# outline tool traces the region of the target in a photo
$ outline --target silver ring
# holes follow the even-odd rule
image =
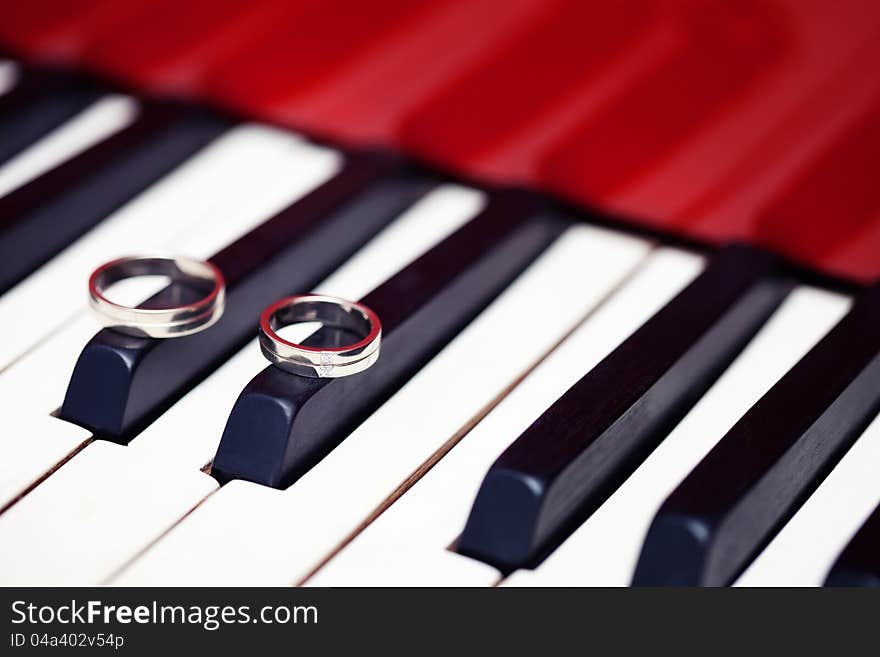
[[[265,309],[261,315],[259,339],[262,352],[271,363],[287,372],[313,378],[338,378],[364,371],[375,363],[379,355],[381,339],[381,324],[377,315],[369,308],[361,304],[334,297],[321,295],[299,295],[282,299]],[[282,327],[303,322],[319,322],[327,327],[344,329],[353,333],[360,338],[356,343],[338,347],[310,347],[284,340],[275,332]]]
[[[218,321],[223,312],[225,295],[225,280],[219,269],[212,263],[184,257],[152,255],[140,255],[120,258],[106,263],[94,270],[89,279],[89,305],[103,326],[130,335],[139,337],[166,338],[180,337],[203,331]],[[108,287],[124,279],[148,275],[161,275],[169,277],[171,281],[204,295],[192,303],[159,309],[129,307],[112,302],[104,294]]]

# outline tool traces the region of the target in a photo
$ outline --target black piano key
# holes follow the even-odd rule
[[[71,74],[52,70],[23,69],[16,86],[0,97],[0,164],[6,161],[89,106],[105,93],[87,80]]]
[[[92,430],[98,438],[125,443],[187,391],[255,336],[262,309],[282,296],[309,289],[323,279],[430,188],[432,183],[408,174],[399,158],[366,152],[351,156],[341,174],[297,201],[211,258],[223,273],[226,281],[226,304],[222,318],[213,327],[191,336],[162,340],[127,336],[110,330],[101,330],[86,346],[77,361],[59,416]],[[189,292],[174,284],[144,304],[153,307],[176,305]]]
[[[535,565],[593,511],[629,476],[699,399],[766,321],[792,288],[774,255],[745,246],[730,246],[715,257],[701,275],[580,380],[535,421],[493,464],[483,480],[458,545],[458,551],[506,571]]]
[[[130,126],[0,199],[0,293],[14,285],[91,228],[229,128],[229,123],[209,114],[189,110],[179,105],[166,103],[146,103],[140,117]]]
[[[841,553],[830,570],[825,581],[825,586],[841,586],[880,587],[880,506],[878,506],[865,522]]]
[[[212,473],[221,483],[240,478],[275,487],[287,487],[314,465],[446,345],[565,230],[565,222],[544,215],[534,198],[512,189],[495,194],[481,214],[366,296],[362,301],[379,315],[383,326],[381,354],[376,364],[364,372],[342,378],[326,379],[299,377],[271,365],[247,384],[233,407],[212,466]],[[333,338],[321,331],[312,336],[307,343],[316,346],[334,344]]]
[[[633,581],[637,585],[726,585],[732,582],[813,491],[880,410],[880,285],[863,295],[852,309],[816,346],[749,410],[667,499],[655,517],[645,541]]]

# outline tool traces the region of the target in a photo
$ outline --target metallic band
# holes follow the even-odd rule
[[[381,339],[381,324],[377,315],[369,308],[361,304],[334,297],[319,295],[299,295],[283,299],[266,308],[261,315],[259,340],[263,354],[272,364],[288,372],[302,376],[317,378],[338,378],[364,371],[375,363],[378,358]],[[310,347],[284,340],[275,332],[281,327],[304,322],[319,322],[326,327],[343,329],[362,338],[355,343],[338,347]]]
[[[224,308],[225,282],[221,271],[212,263],[184,257],[144,255],[123,257],[103,264],[92,273],[89,280],[89,305],[102,324],[116,331],[139,337],[164,338],[180,337],[204,330],[212,325],[221,317]],[[169,277],[173,283],[203,295],[193,303],[165,308],[135,308],[117,304],[107,299],[104,293],[107,288],[123,279],[151,275],[160,275]]]

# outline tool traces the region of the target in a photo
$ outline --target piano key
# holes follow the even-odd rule
[[[849,586],[876,587],[880,586],[880,564],[877,557],[880,546],[880,507],[878,507],[865,522],[838,558],[832,567],[825,581],[825,586]]]
[[[0,534],[18,535],[17,544],[64,545],[65,549],[53,553],[52,575],[47,575],[42,558],[28,558],[27,550],[11,547],[8,555],[17,566],[0,567],[0,581],[50,582],[64,576],[72,581],[96,583],[109,576],[200,501],[191,497],[192,482],[202,479],[200,469],[214,456],[227,415],[244,382],[266,365],[256,340],[252,342],[193,390],[124,448],[113,444],[108,451],[101,440],[91,444],[13,507],[23,509],[10,516],[0,516]],[[411,207],[318,287],[318,292],[358,298],[476,214],[484,203],[484,195],[475,190],[444,184]],[[94,536],[108,526],[117,526],[117,522],[127,523],[114,532],[114,540],[95,545]],[[31,523],[31,511],[41,514],[45,522]],[[134,527],[119,518],[120,514],[137,521]],[[88,455],[96,448],[107,458]],[[156,488],[156,481],[163,482],[159,493]],[[83,432],[78,426],[57,421]],[[200,489],[206,496],[213,488]],[[178,483],[185,488],[177,494]]]
[[[818,341],[847,310],[850,301],[845,297],[813,288],[799,287],[792,293],[742,353],[674,430],[608,500],[534,570],[518,570],[502,583],[506,586],[626,586],[630,583],[642,543],[654,514],[668,495],[724,434],[748,409],[766,391]]]
[[[823,582],[840,554],[880,502],[880,480],[877,476],[877,468],[880,463],[880,418],[876,418],[868,428],[803,505],[735,582],[734,586],[820,586]],[[840,571],[856,572],[848,567]]]
[[[0,197],[43,174],[54,167],[130,125],[138,113],[138,104],[133,98],[113,93],[102,98],[0,166]]]
[[[331,174],[336,165],[324,152],[304,146],[301,140],[280,131],[254,125],[242,125],[231,129],[154,185],[134,198],[14,288],[0,298],[0,321],[5,327],[0,347],[0,371],[62,324],[83,306],[85,284],[92,269],[99,264],[127,252],[135,245],[140,250],[175,247],[176,235],[192,226],[200,233],[203,242],[230,234],[221,223],[227,217],[239,222],[241,214],[235,210],[262,179],[271,180],[273,166],[290,175],[290,198],[295,198],[301,179],[306,190]],[[46,316],[42,308],[42,299],[53,299],[53,316]],[[21,318],[42,317],[39,327]],[[211,255],[209,251],[192,253],[198,257]],[[245,220],[241,222],[245,232],[250,224]],[[55,409],[62,399],[52,399]],[[255,221],[262,221],[266,215],[259,215]]]
[[[244,479],[275,487],[287,487],[314,465],[445,346],[561,234],[567,222],[547,215],[542,201],[519,190],[503,190],[494,194],[480,215],[363,298],[362,302],[382,319],[382,355],[378,362],[358,375],[335,378],[309,378],[292,375],[271,364],[247,384],[233,407],[212,466],[212,474],[221,482]],[[328,337],[317,333],[303,343],[312,346],[327,344]]]
[[[88,253],[82,253],[50,275],[44,288],[65,311],[61,325],[0,375],[0,398],[15,401],[14,410],[0,418],[0,460],[14,462],[34,417],[47,415],[61,405],[71,372],[81,350],[100,327],[84,307],[76,288],[83,285],[91,267],[111,254],[102,255],[99,249],[125,244],[126,238],[148,244],[204,259],[221,241],[232,242],[250,227],[254,227],[331,176],[339,166],[338,153],[311,146],[294,137],[275,130],[244,125],[230,133],[130,206],[106,236],[113,240],[98,240],[90,246],[96,247],[90,262]],[[56,442],[27,441],[33,467],[16,467],[12,479],[0,478],[0,507],[58,463]],[[169,241],[164,235],[172,231],[174,222],[191,225]],[[79,437],[79,426],[52,418],[75,437]],[[56,299],[53,287],[67,293]],[[165,230],[155,231],[167,222]],[[39,296],[27,300],[33,304]]]
[[[73,74],[46,69],[30,69],[20,71],[16,85],[0,98],[0,163],[4,162],[45,135],[75,116],[98,99],[103,94],[94,84]]]
[[[880,317],[880,285],[859,296],[850,312],[793,368],[744,415],[665,501],[652,522],[640,556],[633,584],[726,585],[736,578],[817,486],[880,410],[880,334],[876,330]]]
[[[646,242],[584,225],[570,229],[490,306],[396,394],[317,465],[280,496],[274,489],[238,480],[226,484],[122,577],[125,582],[204,582],[284,584],[300,580],[400,490],[458,439],[595,306],[603,301],[642,260],[650,247]],[[541,315],[522,322],[523,308],[541,307]],[[181,433],[167,431],[170,452],[172,438]],[[486,568],[474,561],[475,569]],[[338,481],[348,482],[341,490]]]
[[[59,416],[93,431],[101,438],[126,443],[186,390],[240,349],[256,331],[262,309],[288,294],[311,288],[433,186],[426,180],[409,174],[398,157],[368,152],[352,155],[337,176],[211,257],[225,277],[225,309],[220,320],[206,331],[171,340],[132,337],[110,330],[102,330],[86,345],[76,363]],[[177,291],[172,285],[152,300],[159,308],[175,302]]]
[[[533,565],[591,513],[632,473],[706,391],[785,298],[792,285],[771,253],[735,245],[720,252],[693,283],[558,400],[501,455],[487,473],[460,540],[459,550],[506,571]]]
[[[17,64],[10,60],[0,60],[0,95],[5,94],[14,87],[18,80],[19,76],[19,68]]]
[[[4,24],[0,25],[0,35],[3,41],[28,56],[76,65],[84,48],[99,36],[116,30],[123,21],[134,12],[143,9],[143,3],[138,0],[33,0],[27,3],[10,3],[6,8]]]
[[[5,433],[2,439],[5,443],[15,438],[14,451],[4,444],[2,448],[3,457],[0,461],[0,513],[6,510],[26,488],[48,473],[50,468],[62,462],[87,444],[92,437],[89,431],[58,419],[48,414],[23,414],[13,407],[4,414],[3,423],[4,431],[9,430],[16,433]]]
[[[192,112],[170,104],[144,104],[140,117],[130,126],[4,197],[0,201],[0,290],[8,289],[113,212],[228,129],[226,122],[206,114]]]
[[[468,432],[466,426],[461,432],[467,434],[407,491],[343,548],[306,583],[314,586],[350,585],[490,585],[501,576],[496,569],[447,549],[456,539],[463,526],[484,474],[496,456],[575,382],[698,274],[702,266],[702,259],[689,253],[663,248],[651,255],[635,273],[589,314],[584,322],[536,367],[519,385]]]
[[[155,458],[146,449],[138,454],[139,466],[134,468],[127,447],[101,441],[90,444],[26,497],[23,502],[10,507],[0,518],[0,532],[17,539],[4,541],[0,549],[6,564],[0,566],[0,580],[6,584],[94,585],[100,582],[101,577],[119,567],[134,546],[147,544],[155,534],[156,528],[168,527],[179,519],[178,508],[192,508],[218,487],[213,478],[197,469],[182,469]],[[150,502],[133,507],[130,502],[133,495]],[[69,491],[70,498],[59,499],[60,491]],[[122,560],[114,561],[107,556],[122,555]]]

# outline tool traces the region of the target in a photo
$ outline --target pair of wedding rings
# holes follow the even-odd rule
[[[165,339],[191,335],[211,327],[221,319],[225,305],[225,282],[222,272],[212,263],[184,257],[151,255],[119,258],[98,267],[89,278],[89,306],[104,327],[132,336]],[[365,305],[330,296],[309,294],[284,298],[266,308],[260,316],[259,339],[262,353],[274,366],[296,375],[319,378],[338,378],[364,371],[375,363],[379,356],[382,328],[378,316]],[[159,275],[168,278],[177,290],[186,290],[195,300],[177,305],[163,304],[157,308],[150,304],[127,306],[110,300],[106,294],[108,288],[117,282],[134,277]],[[341,346],[312,346],[284,339],[278,333],[283,327],[308,322],[320,323],[324,329],[337,329],[354,336],[355,341]]]

